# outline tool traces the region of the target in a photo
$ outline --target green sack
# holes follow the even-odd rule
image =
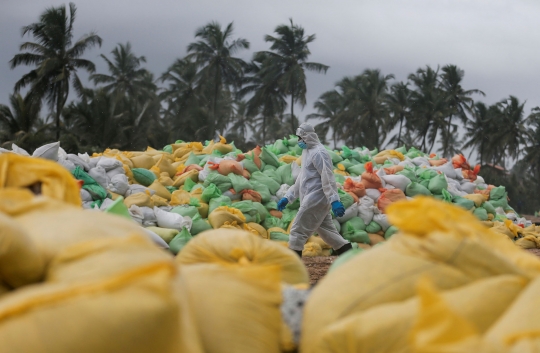
[[[505,193],[504,197],[498,200],[490,200],[491,205],[495,208],[500,207],[505,211],[509,210],[510,208],[507,198],[506,193]]]
[[[275,231],[269,233],[270,240],[279,241],[289,242],[289,235],[281,232],[273,232]]]
[[[189,205],[181,205],[173,208],[170,212],[179,214],[183,216],[187,216],[191,218],[192,220],[196,218],[196,217],[200,218],[201,217],[197,208],[197,207]]]
[[[252,204],[253,206],[257,211],[260,217],[260,221],[264,221],[269,214],[269,213],[265,206],[262,204],[258,202],[253,202]]]
[[[474,215],[481,221],[487,221],[488,219],[488,215],[487,210],[481,207],[477,207],[473,212]]]
[[[171,194],[175,191],[179,189],[173,186],[165,186],[165,187]],[[186,181],[188,180],[192,180],[188,178]]]
[[[222,175],[217,172],[213,172],[209,173],[205,180],[203,184],[207,188],[210,184],[214,184],[222,193],[232,188],[232,184],[230,178],[226,176]]]
[[[494,219],[494,221],[495,221],[503,222],[503,224],[506,219],[507,221],[507,217],[504,215],[497,214]]]
[[[172,253],[176,255],[189,241],[192,237],[190,233],[187,229],[186,227],[183,227],[182,231],[175,236],[171,241],[169,244],[169,248]]]
[[[365,251],[364,249],[360,248],[356,248],[347,251],[338,257],[332,264],[328,269],[328,273],[330,273],[344,264],[348,262],[355,257]]]
[[[487,201],[485,201],[482,205],[482,206],[487,212],[487,213],[495,215],[496,213],[495,207],[493,206],[491,202]]]
[[[342,184],[345,182],[346,178],[346,177],[340,174],[334,174],[334,177],[337,183]]]
[[[354,203],[354,199],[353,198],[350,194],[345,191],[341,189],[338,189],[338,194],[339,198],[345,209],[349,208]]]
[[[138,183],[147,187],[151,185],[156,179],[156,177],[154,173],[146,169],[142,168],[133,168],[132,171],[134,178]]]
[[[507,196],[506,191],[504,186],[500,186],[492,189],[491,188],[490,195],[490,200],[499,200],[506,197]]]
[[[108,194],[107,190],[100,185],[78,165],[72,173],[77,180],[82,180],[84,183],[82,187],[91,194],[93,200],[102,200],[107,198]]]
[[[103,203],[103,200],[97,200],[93,201],[90,205],[91,210],[92,209],[96,208],[97,205],[97,208],[100,208]]]
[[[374,221],[371,221],[366,227],[366,232],[371,233],[371,234],[379,232],[382,228],[379,224]],[[369,245],[369,242],[368,243]]]
[[[226,196],[218,196],[220,197],[213,198],[210,200],[209,205],[209,214],[213,212],[212,211],[221,206],[231,206],[232,202],[230,198]]]
[[[292,168],[291,164],[285,164],[281,166],[275,171],[277,175],[280,179],[280,184],[286,184],[290,186],[294,185],[294,180],[292,176]]]
[[[262,223],[263,227],[267,229],[273,228],[274,227],[278,227],[284,229],[286,229],[282,220],[276,217],[270,215],[266,217],[266,218]]]
[[[340,164],[341,165],[347,170],[351,167],[358,164],[353,164],[350,160],[346,159],[345,159],[337,165],[336,166],[338,169]]]
[[[465,209],[466,210],[470,210],[474,208],[475,206],[474,202],[471,200],[459,196],[455,196],[457,197],[454,197],[452,202],[458,206],[459,206]]]
[[[294,210],[298,210],[300,207],[300,199],[298,198],[292,203],[288,203],[286,207],[287,209]]]
[[[265,162],[266,164],[271,165],[277,168],[280,166],[279,160],[278,159],[276,155],[270,151],[267,147],[263,147],[260,156],[259,156],[261,160]]]
[[[272,165],[265,165],[263,169],[262,167],[262,171],[263,173],[269,171],[276,171],[277,169],[278,168]]]
[[[257,171],[259,171],[259,169],[255,163],[251,160],[246,158],[242,162],[243,167],[251,174]]]
[[[199,199],[194,197],[190,197],[190,201],[189,204],[190,206],[194,206],[198,208],[202,206],[201,205]]]
[[[287,139],[287,144],[289,148],[297,146],[298,140],[298,136],[294,135],[289,135],[289,139]]]
[[[208,159],[212,156],[210,155],[206,155],[202,157],[200,162],[199,165],[199,166],[204,167],[208,161]]]
[[[444,174],[439,174],[430,180],[428,188],[430,192],[434,193],[432,194],[442,195],[442,191],[448,188],[448,184],[447,182]]]
[[[171,145],[166,145],[168,146],[163,147],[163,151],[171,154],[172,152],[173,154],[173,150]]]
[[[407,150],[405,146],[401,146],[401,147],[395,149],[395,151],[400,152],[398,153],[406,154],[407,152]]]
[[[351,242],[358,243],[364,243],[368,244],[370,243],[370,239],[366,231],[354,229],[351,225],[344,224],[342,227],[343,237],[345,239]]]
[[[439,175],[435,170],[423,168],[418,168],[417,171],[417,176],[422,180],[430,180],[435,177]]]
[[[412,159],[418,157],[420,157],[424,156],[424,153],[417,149],[413,147],[411,147],[411,148],[405,155],[410,158]]]
[[[285,142],[287,140],[283,140],[279,139],[275,141],[274,145],[274,149],[279,152],[277,153],[279,154],[284,154],[289,152],[289,149]]]
[[[261,219],[259,212],[254,206],[253,204],[255,204],[250,200],[246,200],[237,202],[231,204],[231,207],[235,208],[241,211],[244,215],[246,219],[246,223],[254,222],[255,223],[260,223]]]
[[[198,219],[194,221],[193,222],[190,233],[194,236],[202,232],[213,229],[211,225],[209,224],[207,220],[202,219]]]
[[[348,168],[347,171],[354,176],[359,176],[363,173],[365,172],[365,168],[364,164],[358,164]]]
[[[271,195],[268,187],[263,183],[258,182],[251,179],[250,182],[253,187],[253,190],[257,192],[261,195],[261,202],[264,204],[270,201],[271,197]]]
[[[328,149],[328,153],[329,153],[332,160],[332,164],[335,165],[343,161],[343,159],[340,155],[333,151],[329,150]]]
[[[186,166],[192,165],[194,164],[199,165],[199,164],[201,161],[201,159],[196,155],[192,152],[190,152],[189,156],[185,163],[183,164]]]
[[[227,175],[231,181],[232,185],[233,188],[236,193],[239,193],[244,190],[251,190],[254,188],[251,184],[245,177],[237,175],[233,173],[231,173]]]
[[[420,185],[424,187],[429,190],[428,188],[429,186],[429,180],[421,180],[417,183]]]
[[[403,170],[396,173],[398,175],[402,175],[406,177],[412,181],[410,182],[417,182],[417,178],[415,172],[412,170],[408,168],[404,168]]]
[[[184,183],[183,188],[185,191],[190,192],[197,183],[192,180],[191,178],[187,178]]]
[[[204,190],[202,193],[201,197],[204,202],[208,203],[211,199],[216,198],[221,196],[222,194],[221,190],[214,184],[209,184]]]
[[[298,210],[294,210],[288,209],[287,208],[282,212],[282,216],[281,220],[283,224],[285,227],[284,229],[288,228],[289,224],[293,221],[296,216],[298,212]]]
[[[263,174],[271,178],[276,182],[281,185],[281,179],[277,173],[276,170],[272,170],[268,169],[264,171],[263,170]]]
[[[399,231],[397,227],[395,226],[390,226],[386,231],[384,235],[384,236],[386,240],[390,239],[393,235]]]
[[[442,191],[442,200],[447,202],[451,203],[453,199],[453,197],[448,190],[444,189]]]
[[[355,230],[364,230],[366,229],[366,225],[362,218],[356,216],[352,218],[348,221],[344,223],[352,225]]]
[[[429,196],[433,194],[424,186],[420,184],[415,182],[411,182],[406,188],[405,192],[406,196],[413,197],[419,195],[427,195]]]
[[[277,210],[277,202],[273,201],[270,201],[264,204],[265,208],[269,211],[273,210]]]
[[[256,172],[251,175],[251,177],[250,181],[253,182],[257,182],[267,186],[272,195],[275,195],[278,190],[279,190],[280,186],[280,184],[273,179],[269,177],[261,172]]]

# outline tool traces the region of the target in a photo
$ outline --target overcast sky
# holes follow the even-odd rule
[[[331,66],[326,75],[308,74],[308,104],[300,114],[301,119],[312,110],[312,105],[320,94],[333,88],[335,82],[345,76],[358,74],[368,68],[378,68],[385,74],[394,74],[397,80],[405,80],[407,75],[426,65],[436,67],[451,63],[465,70],[464,88],[468,89],[477,88],[487,93],[485,98],[476,97],[491,104],[513,94],[526,103],[527,111],[540,104],[540,0],[313,0],[309,1],[289,0],[262,1],[258,0],[196,0],[81,0],[75,1],[78,11],[75,26],[75,39],[94,29],[103,39],[102,47],[89,50],[84,56],[97,64],[98,72],[105,72],[106,68],[98,54],[108,54],[119,43],[130,41],[136,54],[146,56],[148,69],[158,76],[177,58],[186,55],[186,46],[194,40],[194,33],[197,28],[213,20],[225,25],[234,20],[235,36],[246,38],[252,47],[239,55],[248,60],[254,51],[269,49],[263,38],[265,34],[271,34],[277,25],[287,23],[289,18],[303,26],[308,34],[316,33],[317,39],[310,47],[312,54],[310,60]],[[24,66],[11,71],[8,62],[18,51],[18,46],[28,37],[21,38],[21,27],[36,21],[46,7],[68,3],[55,0],[0,0],[0,103],[6,104],[15,83],[29,68]]]

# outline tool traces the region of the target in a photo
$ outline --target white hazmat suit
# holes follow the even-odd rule
[[[302,154],[302,167],[299,175],[294,184],[284,197],[291,203],[299,197],[301,202],[300,207],[291,229],[289,239],[289,248],[296,251],[302,251],[308,238],[315,232],[329,245],[336,250],[349,243],[337,231],[332,221],[330,211],[332,202],[339,200],[335,178],[333,172],[333,165],[329,154],[320,142],[316,133],[311,125],[304,123],[298,128],[297,135],[305,141],[307,145]]]

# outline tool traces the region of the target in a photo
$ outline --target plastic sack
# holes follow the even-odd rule
[[[189,231],[185,226],[170,242],[169,244],[169,248],[172,253],[176,255],[177,254],[181,251],[192,238],[192,237]]]
[[[429,183],[428,188],[430,192],[437,195],[441,195],[442,194],[442,190],[444,190],[448,188],[448,184],[446,180],[446,178],[444,174],[440,174],[430,179]]]
[[[425,187],[416,182],[412,182],[406,187],[405,194],[410,197],[414,197],[420,195],[432,195],[432,193]]]
[[[358,216],[363,220],[365,224],[369,224],[372,221],[374,213],[374,200],[367,196],[360,198],[358,210]]]
[[[350,178],[347,178],[344,183],[343,186],[345,191],[351,192],[358,196],[360,198],[366,196],[366,192],[365,187],[361,182],[357,182]]]
[[[377,202],[377,205],[379,209],[382,213],[386,213],[386,208],[391,204],[394,202],[400,201],[402,200],[406,200],[406,197],[404,193],[399,189],[393,189],[391,190],[387,190],[382,193]]]
[[[60,142],[53,142],[55,143],[50,143],[37,148],[32,155],[32,157],[37,157],[50,160],[56,162],[59,158],[58,159],[59,156]]]
[[[381,178],[386,182],[384,183],[386,183],[393,186],[398,189],[405,191],[407,186],[411,183],[410,179],[403,175],[399,175],[395,174],[397,175],[386,175]]]
[[[341,217],[336,217],[336,220],[340,223],[344,223],[348,221],[352,218],[358,216],[359,210],[359,203],[355,203],[345,210],[345,214]]]
[[[366,189],[378,189],[382,187],[382,183],[378,175],[373,172],[373,164],[372,162],[368,162],[364,165],[366,170],[361,176],[361,181],[364,185]]]
[[[191,228],[192,222],[191,218],[182,216],[176,213],[172,213],[164,211],[157,207],[154,207],[154,211],[157,221],[158,226],[164,228],[176,229],[180,231],[185,227],[189,230]]]

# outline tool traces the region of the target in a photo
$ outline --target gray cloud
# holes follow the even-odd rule
[[[185,55],[187,44],[193,40],[195,29],[214,19],[224,25],[234,20],[236,35],[251,41],[251,49],[239,55],[248,60],[253,51],[268,49],[263,39],[265,34],[271,34],[276,25],[287,22],[291,17],[305,28],[307,33],[317,33],[317,39],[311,47],[313,61],[323,62],[331,67],[326,75],[308,74],[308,104],[301,114],[310,114],[314,102],[321,93],[332,88],[334,83],[346,75],[355,75],[367,68],[379,68],[385,74],[394,73],[397,80],[403,80],[419,67],[455,64],[465,70],[465,88],[479,88],[488,95],[481,99],[488,103],[496,102],[512,94],[527,102],[527,109],[540,105],[538,58],[540,54],[540,46],[537,39],[540,32],[540,24],[536,18],[540,4],[532,0],[397,0],[271,1],[249,0],[224,1],[122,0],[77,0],[78,16],[75,26],[76,37],[95,29],[104,41],[102,48],[89,51],[85,57],[96,62],[99,71],[105,71],[106,67],[98,56],[102,53],[108,54],[119,43],[131,42],[136,53],[147,57],[147,66],[157,77],[178,57]],[[64,3],[60,1],[26,0],[2,0],[0,18],[0,103],[6,103],[17,79],[30,68],[22,67],[11,71],[8,64],[24,39],[20,35],[20,27],[37,20],[40,13],[47,7]]]

